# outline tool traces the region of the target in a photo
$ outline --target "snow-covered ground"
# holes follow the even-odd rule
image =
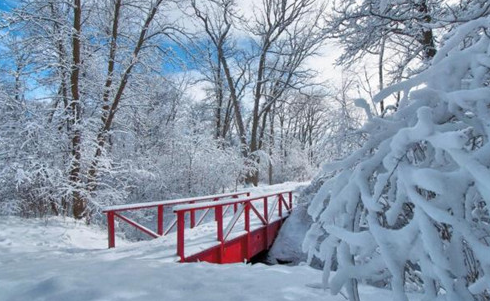
[[[157,240],[133,243],[118,239],[118,248],[110,250],[106,249],[107,241],[106,231],[95,226],[88,226],[70,219],[55,218],[43,219],[23,219],[16,217],[0,217],[0,300],[163,300],[312,300],[335,301],[346,300],[342,295],[332,296],[320,286],[322,272],[306,266],[274,266],[241,264],[221,265],[203,263],[181,264],[172,262]],[[391,300],[390,292],[362,286],[362,300]],[[265,193],[271,189],[261,188]]]

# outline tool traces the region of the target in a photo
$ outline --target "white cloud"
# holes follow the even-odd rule
[[[306,67],[316,71],[319,73],[317,79],[318,81],[325,82],[327,81],[336,83],[340,82],[341,78],[342,68],[334,64],[336,60],[343,50],[332,41],[322,48],[319,54],[315,56],[309,58],[306,62]]]

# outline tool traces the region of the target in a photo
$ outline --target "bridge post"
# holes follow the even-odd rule
[[[292,200],[293,200],[292,196],[292,192],[291,190],[288,194],[289,202],[289,210],[291,213],[292,209],[292,204],[293,206]]]
[[[264,197],[263,202],[264,219],[265,219],[267,223],[269,222],[268,213],[268,198],[266,197]]]
[[[217,222],[217,239],[220,243],[220,248],[218,258],[218,262],[221,263],[223,262],[224,253],[224,249],[223,228],[223,206],[220,205],[215,208],[215,218]]]
[[[251,244],[250,223],[250,204],[251,203],[247,202],[243,205],[245,205],[244,210],[244,221],[245,225],[244,230],[247,232],[246,237],[245,244],[243,252],[243,256],[248,262],[251,257]]]
[[[108,233],[108,248],[114,248],[115,246],[115,218],[114,211],[108,211],[107,213]]]
[[[164,231],[163,226],[163,221],[164,209],[163,205],[159,205],[157,208],[157,234],[161,236],[163,236]]]
[[[183,211],[178,211],[177,214],[177,254],[180,258],[180,262],[184,262],[185,260],[184,245],[184,238],[185,218],[185,212]]]
[[[264,197],[264,206],[263,204],[264,210],[264,218],[266,222],[266,226],[268,226],[269,222],[268,205],[268,198],[266,197]],[[269,244],[268,231],[268,227],[266,227],[265,231],[265,235],[264,239],[265,243],[265,249],[268,249]]]

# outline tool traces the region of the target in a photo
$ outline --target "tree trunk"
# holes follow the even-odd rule
[[[222,132],[221,136],[224,140],[225,139],[227,135],[230,128],[230,124],[232,120],[233,110],[233,104],[230,98],[228,98],[225,114],[225,115],[222,128]]]
[[[378,64],[379,71],[378,69],[379,75],[379,91],[383,90],[384,89],[383,66],[384,60],[385,44],[386,40],[387,39],[383,38],[381,43],[381,47],[379,55],[379,66]],[[380,101],[380,115],[383,116],[384,110],[385,109],[384,104],[384,100]]]
[[[216,124],[215,133],[215,138],[218,139],[221,137],[222,130],[225,126],[226,125],[222,125],[222,117],[223,95],[224,97],[223,88],[221,74],[221,63],[222,62],[218,61],[218,65],[216,69],[216,73],[215,84],[216,88],[217,88],[215,92],[216,96],[215,120]]]
[[[236,90],[232,76],[230,71],[228,65],[227,61],[222,49],[218,47],[218,57],[222,64],[223,68],[227,81],[230,91],[230,97],[233,104],[233,108],[235,113],[235,119],[238,131],[240,141],[242,149],[242,155],[246,158],[248,155],[245,126],[244,127],[243,118],[241,112],[240,104],[237,95]]]
[[[272,111],[273,112],[269,115],[270,119],[270,125],[269,152],[269,160],[268,173],[269,185],[273,185],[273,172],[272,157],[274,145],[274,128],[275,108],[275,104],[273,104]]]
[[[422,44],[425,58],[427,60],[431,59],[435,56],[436,52],[434,38],[432,29],[430,27],[426,27],[427,29],[423,28],[421,37],[419,38],[419,42]],[[427,0],[421,0],[417,5],[419,12],[423,13],[424,15],[423,19],[428,26],[431,23],[432,19],[429,13],[429,8],[427,4]]]
[[[98,134],[97,137],[98,146],[88,174],[89,183],[88,188],[93,192],[96,188],[95,180],[97,175],[97,169],[99,160],[108,137],[107,137],[112,126],[113,121],[126,87],[131,74],[132,70],[136,64],[139,54],[143,47],[150,26],[163,0],[158,0],[151,8],[142,27],[136,44],[131,57],[133,58],[125,70],[120,81],[110,107],[107,102],[104,106],[104,110],[102,119],[103,125]],[[117,22],[114,22],[113,29],[115,25],[116,35],[117,33]],[[116,9],[118,9],[116,3]],[[111,51],[113,50],[111,45]],[[109,68],[108,71],[112,71]]]
[[[259,113],[260,100],[262,96],[262,87],[264,82],[263,79],[265,70],[266,56],[269,45],[270,45],[269,40],[270,37],[266,37],[259,61],[256,83],[254,94],[254,105],[252,115],[251,135],[250,140],[249,150],[251,155],[251,159],[258,162],[258,158],[254,154],[259,148],[258,138],[257,136],[258,132],[259,118],[260,118]],[[247,176],[245,180],[247,184],[252,184],[258,187],[259,173],[258,169],[253,169]]]
[[[72,98],[71,105],[70,105],[73,121],[72,152],[72,164],[70,174],[70,181],[73,187],[72,201],[73,218],[80,219],[85,216],[86,206],[86,201],[82,196],[80,192],[80,187],[81,182],[80,175],[81,147],[81,132],[80,127],[81,111],[80,100],[79,81],[81,58],[81,44],[80,40],[81,32],[81,12],[82,14],[81,0],[74,0],[74,5],[73,9],[74,17],[72,41],[72,51],[73,61],[70,78]]]
[[[102,97],[103,101],[101,121],[105,125],[109,117],[111,104],[109,99],[114,73],[116,52],[117,52],[118,25],[119,21],[119,16],[122,0],[117,0],[114,4],[114,13],[109,54],[106,79],[104,86],[104,91]],[[88,189],[93,192],[96,188],[97,158],[92,164],[88,174],[89,179],[88,180],[89,184]],[[104,146],[106,137],[103,134],[99,133],[97,137],[98,146],[95,157],[98,158],[102,153],[102,149]]]

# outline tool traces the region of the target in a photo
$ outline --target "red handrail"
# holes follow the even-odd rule
[[[116,217],[143,232],[154,238],[167,234],[175,225],[178,221],[178,219],[174,220],[166,231],[164,231],[163,223],[164,217],[164,207],[168,207],[177,205],[192,204],[196,204],[210,200],[217,201],[226,198],[237,198],[240,196],[250,196],[250,192],[233,192],[235,193],[230,193],[197,197],[162,201],[130,204],[105,207],[102,212],[107,215],[108,233],[108,248],[115,248],[115,217]],[[151,208],[157,207],[157,233],[121,214],[121,212],[128,211],[132,211]],[[192,228],[200,224],[203,220],[206,213],[202,216],[196,225],[195,216],[195,210],[190,210],[190,227]],[[182,220],[185,223],[183,215]]]
[[[283,220],[283,205],[289,213],[292,211],[292,190],[287,190],[265,195],[263,195],[235,200],[225,200],[213,202],[207,202],[196,204],[177,205],[173,209],[177,216],[177,253],[182,263],[186,259],[184,251],[185,239],[184,234],[185,212],[193,212],[197,210],[205,210],[214,209],[215,213],[215,219],[217,223],[217,240],[220,244],[219,261],[221,262],[223,255],[224,245],[228,236],[239,218],[243,213],[244,219],[244,229],[247,233],[247,241],[250,241],[250,213],[251,209],[261,221],[263,225],[269,225],[272,221],[271,216],[277,206],[278,212],[278,216]],[[242,207],[234,210],[235,214],[231,220],[224,234],[223,215],[223,206],[232,206],[236,208],[241,205]],[[251,202],[263,200],[263,216]],[[269,211],[268,204],[268,197],[278,197],[273,206],[273,210]],[[288,202],[284,199],[284,194],[288,194]],[[250,245],[248,243],[248,247],[247,253],[250,254]]]

